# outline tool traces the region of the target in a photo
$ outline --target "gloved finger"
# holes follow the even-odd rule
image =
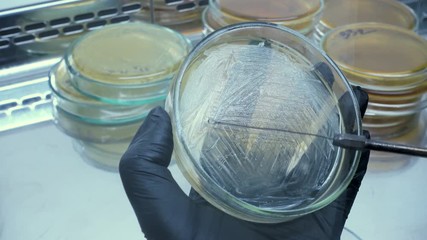
[[[368,162],[369,162],[370,150],[366,149],[362,150],[358,165],[354,175],[346,190],[337,200],[343,206],[345,211],[344,212],[345,217],[347,217],[349,213],[357,194],[360,187],[362,181],[367,170]],[[370,135],[368,131],[364,130],[363,133],[366,137],[368,139],[370,139]]]
[[[207,202],[195,189],[191,188],[189,195],[189,197],[194,203],[202,205],[207,205],[211,204]]]
[[[330,227],[331,232],[330,236],[340,236],[345,224],[347,218],[353,205],[362,181],[367,170],[367,166],[369,161],[370,150],[362,150],[360,159],[355,173],[351,181],[344,192],[333,202],[325,208],[320,210],[319,214],[323,216],[324,224]],[[368,138],[370,138],[369,132],[364,130],[364,135]]]
[[[359,105],[362,118],[364,117],[366,110],[368,105],[369,97],[368,93],[363,90],[360,86],[354,86],[352,87]]]
[[[347,190],[351,190],[352,195],[349,196],[354,200],[359,189],[362,181],[367,170],[368,162],[369,162],[370,150],[366,149],[362,151],[358,166],[356,170],[355,174],[352,180],[347,188]],[[369,131],[363,129],[363,133],[367,139],[370,139],[370,135]],[[351,207],[351,205],[348,209],[348,213]]]
[[[141,227],[147,238],[156,237],[162,239],[172,239],[170,235],[172,230],[180,227],[184,228],[188,227],[183,220],[173,218],[184,217],[188,215],[189,199],[174,180],[167,167],[170,161],[173,148],[173,143],[171,123],[168,115],[162,108],[158,107],[151,111],[138,131],[128,149],[122,157],[119,167],[120,174],[124,188],[137,217]]]

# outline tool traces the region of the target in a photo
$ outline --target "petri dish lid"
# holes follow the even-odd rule
[[[78,91],[73,84],[71,75],[67,72],[67,67],[64,60],[62,60],[52,68],[49,74],[49,84],[54,96],[56,99],[58,106],[68,113],[83,121],[96,124],[117,124],[131,122],[144,118],[152,108],[159,105],[163,105],[164,100],[159,101],[146,104],[136,105],[122,105],[105,103],[87,96]]]
[[[257,222],[282,222],[316,210],[328,204],[345,189],[353,174],[358,162],[359,152],[351,150],[334,147],[327,137],[336,132],[361,134],[360,111],[350,86],[339,70],[329,58],[305,37],[295,31],[269,23],[241,23],[223,28],[209,35],[196,46],[183,64],[173,83],[166,105],[171,117],[174,133],[174,156],[181,170],[194,189],[213,205],[234,216],[245,220]],[[329,71],[319,71],[319,63]]]
[[[325,5],[320,22],[320,24],[330,29],[340,26],[354,23],[365,22],[378,22],[393,25],[414,31],[417,27],[417,18],[414,12],[407,6],[399,1],[391,0],[327,0]]]
[[[180,34],[174,31],[164,27],[152,24],[144,23],[125,23],[106,27],[88,34],[83,37],[74,43],[67,54],[66,59],[71,67],[88,81],[109,85],[122,86],[149,84],[169,78],[173,75],[190,49],[190,42]]]
[[[357,23],[340,27],[333,30],[325,36],[321,44],[326,53],[335,61],[344,72],[362,77],[371,81],[399,81],[403,84],[412,84],[416,82],[425,80],[427,64],[427,41],[411,31],[390,25],[378,23]],[[407,83],[402,83],[403,79]]]
[[[256,0],[214,0],[210,2],[211,6],[214,6],[224,13],[240,18],[248,20],[254,20],[270,22],[288,21],[302,19],[317,14],[323,6],[323,2],[320,0],[302,0],[298,1],[292,0],[285,0],[281,1],[271,0],[266,0],[262,1]]]

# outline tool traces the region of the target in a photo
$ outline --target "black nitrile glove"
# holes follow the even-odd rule
[[[120,163],[120,173],[125,190],[146,238],[150,240],[255,240],[291,239],[302,240],[308,239],[325,240],[339,239],[345,223],[367,168],[369,153],[368,149],[363,152],[356,174],[346,190],[333,202],[320,210],[288,222],[276,224],[263,224],[244,221],[231,216],[212,206],[192,190],[189,197],[184,193],[174,180],[171,174],[167,168],[170,162],[173,148],[172,128],[169,116],[162,108],[155,108],[150,113],[137,133]],[[362,113],[366,111],[368,95],[359,88],[355,88],[355,92],[360,104]]]

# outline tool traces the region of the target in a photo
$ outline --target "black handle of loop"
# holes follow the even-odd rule
[[[427,158],[427,149],[415,146],[400,144],[368,139],[364,136],[361,136],[349,134],[337,134],[333,140],[333,144],[340,147],[359,150],[366,149],[387,152],[402,154]]]

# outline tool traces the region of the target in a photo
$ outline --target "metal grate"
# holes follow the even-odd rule
[[[131,21],[130,20],[130,15],[139,11],[142,7],[140,3],[135,2],[135,3],[126,4],[119,8],[114,8],[102,9],[96,12],[88,12],[72,16],[63,17],[54,19],[49,19],[44,22],[31,23],[21,26],[11,26],[4,28],[0,28],[0,48],[3,49],[9,47],[18,46],[31,43],[38,41],[44,41],[71,35],[75,35],[98,28],[105,25]]]
[[[47,121],[52,119],[51,112],[51,93],[47,83],[47,79],[42,78],[26,82],[23,84],[10,85],[5,87],[0,88],[0,114],[0,132],[3,131],[20,127],[40,122]]]
[[[131,15],[139,12],[144,9],[150,8],[149,4],[150,0],[145,0],[129,2],[127,0],[117,1],[116,6],[108,7],[94,11],[80,13],[76,15],[64,16],[37,22],[31,22],[19,25],[8,24],[8,22],[19,22],[19,18],[29,21],[28,13],[17,14],[16,16],[9,17],[4,20],[0,18],[0,49],[4,49],[40,41],[51,41],[57,38],[65,37],[82,33],[110,24],[131,21]],[[165,0],[165,4],[174,8],[176,12],[186,12],[195,10],[208,4],[209,0]]]

